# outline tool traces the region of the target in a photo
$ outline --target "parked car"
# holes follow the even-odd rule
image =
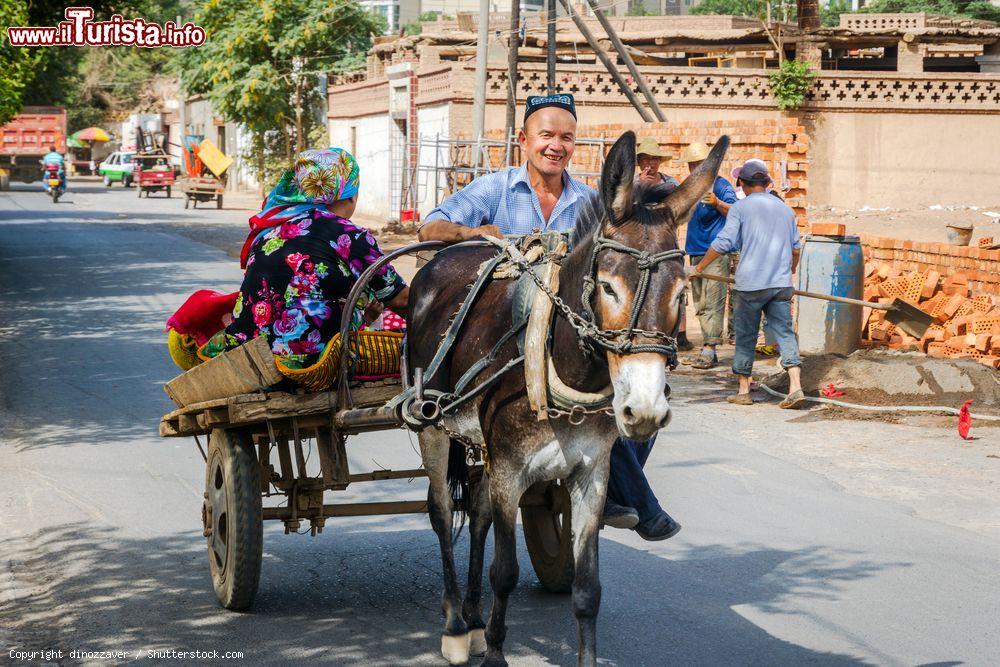
[[[105,186],[110,187],[113,182],[121,182],[125,187],[129,187],[134,179],[133,169],[134,167],[133,157],[136,153],[132,152],[116,151],[107,157],[98,167],[98,174],[103,176],[103,182]]]

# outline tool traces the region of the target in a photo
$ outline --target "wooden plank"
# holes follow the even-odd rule
[[[159,425],[159,435],[162,437],[180,437],[184,434],[179,433],[178,428],[178,424],[176,419],[169,420],[167,419],[162,419]]]
[[[262,336],[236,348],[228,351],[193,368],[164,385],[165,391],[178,406],[183,407],[196,403],[235,396],[265,389],[277,383],[283,378],[276,366],[268,343]]]
[[[423,500],[417,501],[401,501],[322,505],[322,516],[327,517],[339,517],[423,513],[427,513],[427,502]],[[261,518],[268,520],[291,518],[291,509],[287,507],[264,507]],[[300,514],[299,519],[305,519],[309,516]]]
[[[229,418],[231,424],[242,424],[257,423],[261,421],[320,414],[335,411],[337,404],[337,392],[293,394],[285,392],[272,392],[265,394],[256,394],[234,397],[229,403]],[[356,407],[375,407],[383,405],[401,391],[401,384],[384,384],[352,388],[351,394]],[[317,425],[310,421],[309,426]],[[304,421],[301,426],[307,426]]]
[[[409,479],[427,477],[427,469],[419,468],[421,469],[393,470],[378,470],[367,473],[350,474],[349,479],[350,483],[399,479]]]
[[[324,486],[337,485],[345,488],[350,482],[350,470],[344,441],[333,428],[327,425],[327,427],[318,429],[317,436],[317,447],[320,457]]]

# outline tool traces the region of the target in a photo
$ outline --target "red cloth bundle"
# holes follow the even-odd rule
[[[221,294],[212,290],[198,290],[190,296],[178,310],[167,320],[166,329],[173,329],[179,333],[194,337],[199,347],[210,338],[226,326],[223,317],[231,314],[240,292]]]

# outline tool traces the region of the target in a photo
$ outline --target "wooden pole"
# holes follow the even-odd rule
[[[609,37],[612,44],[619,57],[626,66],[656,117],[660,122],[666,122],[666,117],[659,106],[632,58],[629,54],[613,27],[609,22],[595,0],[587,0],[594,14]]]
[[[508,90],[505,129],[505,140],[508,141],[515,126],[516,104],[516,88],[518,80],[518,51],[520,40],[520,0],[511,0],[510,32],[508,42]]]
[[[547,32],[548,42],[546,46],[547,78],[547,94],[551,95],[555,94],[556,47],[556,0],[547,0]]]
[[[644,122],[655,122],[655,119],[641,103],[632,90],[624,80],[617,68],[610,60],[578,13],[574,9],[568,0],[560,0],[564,8],[571,17],[590,47],[605,67],[620,89],[640,115]]]
[[[473,138],[475,145],[472,167],[479,167],[479,146],[484,133],[485,121],[485,103],[487,79],[489,24],[489,0],[480,0],[476,54],[476,59],[473,119]]]

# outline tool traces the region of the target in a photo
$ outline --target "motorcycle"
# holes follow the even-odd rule
[[[43,181],[46,187],[46,191],[52,198],[52,202],[56,203],[61,195],[65,192],[65,187],[62,181],[61,174],[61,166],[57,164],[45,164]]]

